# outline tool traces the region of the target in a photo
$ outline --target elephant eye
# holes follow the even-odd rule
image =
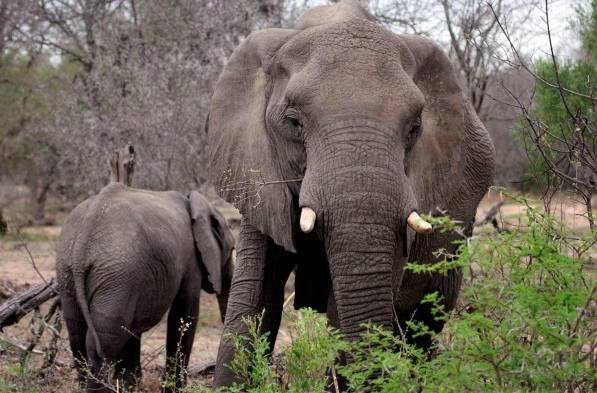
[[[297,137],[302,129],[303,125],[300,119],[300,115],[297,110],[292,108],[288,108],[283,114],[282,121],[284,126],[290,133],[293,137]]]
[[[409,149],[413,146],[420,135],[421,133],[422,127],[422,123],[421,114],[419,114],[414,120],[411,124],[411,126],[409,132],[407,136],[407,142],[406,140],[407,149]]]
[[[411,134],[418,134],[420,131],[422,124],[421,114],[419,114],[414,121],[411,128]]]
[[[286,117],[284,121],[286,124],[287,125],[294,128],[298,128],[302,127],[302,125],[299,120],[293,117]]]

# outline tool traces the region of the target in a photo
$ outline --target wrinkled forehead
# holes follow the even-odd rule
[[[275,60],[285,69],[291,73],[297,72],[307,65],[316,66],[329,75],[334,72],[345,72],[354,69],[360,72],[373,72],[381,78],[391,79],[403,73],[412,77],[415,67],[415,61],[410,51],[400,38],[375,22],[362,19],[352,19],[352,20],[322,25],[310,28],[296,35],[280,49]]]
[[[302,101],[324,106],[329,110],[331,106],[337,105],[341,109],[342,104],[336,101],[342,101],[348,105],[353,105],[357,99],[363,109],[372,112],[400,110],[405,107],[412,111],[424,106],[424,97],[413,81],[413,75],[415,71],[415,60],[411,52],[400,38],[376,23],[360,19],[322,25],[308,29],[296,35],[278,51],[275,62],[278,74],[286,74],[288,80],[285,91],[287,100],[300,103]]]

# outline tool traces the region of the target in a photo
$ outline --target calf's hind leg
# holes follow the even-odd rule
[[[80,384],[84,384],[86,376],[85,367],[87,360],[86,340],[87,328],[84,318],[74,296],[65,293],[61,293],[60,300],[63,316],[67,327],[70,347],[73,355],[75,367],[77,371],[78,379]]]
[[[122,377],[118,373],[114,376],[113,371],[123,370],[129,362],[136,363],[138,361],[131,361],[130,358],[136,358],[139,351],[134,342],[127,348],[127,344],[133,339],[138,342],[131,334],[129,328],[124,328],[130,326],[133,313],[128,312],[128,308],[134,307],[136,301],[127,301],[121,299],[110,302],[104,301],[100,296],[96,296],[97,306],[91,305],[90,309],[92,321],[98,336],[101,349],[97,347],[96,341],[90,331],[87,332],[86,343],[88,362],[91,367],[91,373],[88,377],[87,392],[114,392],[116,383],[112,377]],[[133,354],[125,354],[125,348],[133,350]],[[123,305],[119,308],[113,305]]]
[[[102,357],[94,339],[88,330],[86,342],[87,344],[88,362],[89,368],[87,371],[87,393],[102,393],[114,392],[116,383],[113,379],[113,372],[121,362],[120,356],[128,340],[126,336],[122,335],[106,334],[98,333],[98,334],[104,357]]]
[[[200,290],[200,286],[195,284],[201,284],[201,278],[194,280],[187,280],[193,282],[193,284],[183,284],[170,309],[168,317],[167,338],[166,348],[167,350],[166,371],[163,392],[168,393],[175,392],[182,388],[186,380],[186,368],[188,364],[191,352],[197,325],[197,319],[199,311]]]
[[[115,369],[115,377],[122,380],[126,391],[137,386],[141,379],[142,372],[140,362],[140,357],[141,335],[137,335],[129,338],[123,349],[120,362],[117,363]]]

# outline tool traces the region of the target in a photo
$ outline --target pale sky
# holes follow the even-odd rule
[[[586,4],[591,0],[549,0],[549,10],[550,24],[554,49],[557,55],[566,58],[574,58],[579,48],[580,44],[577,34],[573,30],[570,25],[571,20],[575,18],[575,9],[578,4]],[[533,33],[524,38],[521,44],[525,53],[533,54],[533,58],[542,57],[549,51],[549,44],[545,21],[544,3],[541,9],[535,9],[530,22]],[[308,0],[308,6],[320,5],[330,3],[326,0]],[[492,0],[477,0],[484,3]],[[297,3],[302,4],[304,0],[297,0]],[[419,0],[412,0],[415,4]],[[388,3],[392,3],[392,0],[388,0]],[[383,0],[379,2],[383,4]]]
[[[579,3],[586,3],[586,1],[582,2],[574,0],[552,0],[549,7],[550,27],[554,49],[557,55],[567,58],[574,58],[580,46],[580,42],[577,33],[571,28],[571,21],[575,19],[576,14],[575,9]],[[535,56],[540,56],[549,50],[549,44],[546,27],[545,26],[543,10],[536,13],[536,18],[541,26],[541,34],[531,38],[531,46],[535,53]]]

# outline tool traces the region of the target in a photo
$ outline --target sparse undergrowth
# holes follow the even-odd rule
[[[293,322],[296,333],[291,343],[283,350],[280,365],[271,366],[267,354],[267,339],[259,334],[259,319],[249,321],[250,338],[234,337],[238,353],[231,366],[241,381],[232,391],[269,393],[335,391],[332,374],[346,379],[350,392],[520,392],[524,391],[591,392],[597,382],[594,370],[597,365],[596,344],[594,260],[597,233],[573,231],[521,198],[514,199],[526,206],[526,217],[520,228],[499,233],[484,234],[471,241],[463,241],[458,256],[434,265],[411,265],[407,267],[423,274],[446,271],[457,266],[464,267],[466,280],[458,309],[446,314],[440,306],[436,307],[437,318],[446,318],[446,326],[440,337],[435,337],[437,345],[432,358],[393,335],[370,325],[360,341],[352,343],[343,342],[339,333],[328,327],[325,317],[307,309],[299,312]],[[348,355],[351,360],[344,365],[334,365],[339,354]],[[423,327],[410,324],[409,328],[420,334],[428,334]],[[438,297],[431,294],[424,301],[438,303]],[[434,225],[455,225],[440,218]],[[205,392],[206,388],[187,388],[193,392]]]

